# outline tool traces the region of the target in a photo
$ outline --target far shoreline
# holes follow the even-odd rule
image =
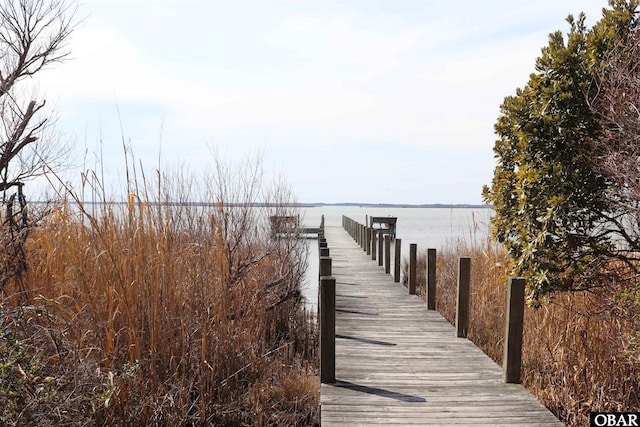
[[[329,203],[322,202],[306,203],[289,203],[285,204],[271,203],[256,202],[252,203],[223,203],[222,206],[229,207],[281,207],[279,206],[298,208],[344,207],[381,208],[440,208],[493,209],[493,205],[479,204],[451,203],[447,204],[437,203],[415,204],[391,203],[363,203],[351,202]],[[153,202],[144,202],[142,203],[153,206],[189,206],[202,207],[221,206],[216,202],[191,201],[177,202]],[[94,201],[82,201],[81,204],[86,205],[128,205],[129,201]],[[30,200],[28,203],[39,205],[55,203],[57,200]],[[140,203],[137,199],[134,204]],[[78,203],[76,200],[72,202]]]
[[[386,203],[361,203],[345,202],[343,203],[302,203],[295,205],[298,207],[352,207],[375,208],[455,208],[492,209],[493,205],[479,204],[443,204],[439,203],[417,204]]]

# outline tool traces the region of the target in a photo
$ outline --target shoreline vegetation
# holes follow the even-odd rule
[[[192,194],[191,177],[161,176],[153,186],[144,179],[128,183],[128,202],[110,202],[97,185],[90,188],[94,202],[86,203],[70,189],[61,190],[61,202],[40,207],[45,210],[31,230],[25,247],[29,269],[3,286],[0,307],[0,420],[3,424],[72,425],[319,425],[318,336],[313,315],[305,311],[298,287],[308,261],[306,245],[297,239],[271,240],[264,219],[270,215],[295,216],[298,208],[311,205],[293,202],[286,187],[264,188],[257,166],[244,163],[236,173],[220,163],[215,176],[209,182],[206,195]],[[581,292],[557,293],[539,309],[526,309],[523,358],[523,385],[569,427],[587,425],[590,411],[628,411],[640,407],[640,329],[621,301],[620,290],[613,287]],[[509,261],[507,252],[490,238],[479,240],[472,229],[469,235],[446,246],[438,256],[437,309],[450,323],[454,320],[457,261],[460,256],[472,256],[472,296],[469,338],[495,361],[501,364],[505,287]],[[419,276],[417,292],[424,297],[425,276]],[[420,254],[418,272],[425,272],[426,254]],[[431,207],[490,207],[478,205],[425,205]],[[187,201],[205,198],[226,203],[193,203]],[[312,206],[362,206],[355,204],[316,204]],[[255,203],[266,194],[275,201]]]
[[[29,206],[30,227],[24,229],[24,265],[9,279],[0,283],[0,425],[129,425],[154,426],[318,425],[319,413],[318,336],[313,315],[305,311],[299,288],[307,265],[308,247],[302,239],[271,239],[265,220],[270,215],[296,215],[289,189],[280,182],[264,182],[259,161],[248,160],[238,166],[215,160],[214,172],[203,178],[157,172],[151,181],[133,164],[127,167],[126,203],[111,203],[97,180],[86,179],[77,192],[60,183],[60,202],[45,206]],[[186,200],[219,200],[201,209],[192,209]],[[3,223],[22,212],[0,212]],[[13,260],[5,249],[1,259],[8,266]],[[251,207],[256,200],[270,200],[258,209]],[[85,197],[95,201],[90,204],[80,201]]]
[[[300,208],[333,207],[357,207],[380,208],[447,208],[445,209],[457,208],[492,209],[492,205],[480,204],[442,204],[438,203],[420,204],[370,203],[354,203],[350,202],[338,203],[292,203],[276,204],[265,202],[250,202],[252,203],[240,204],[228,203],[224,206],[231,207],[277,207]],[[151,206],[180,206],[203,207],[213,207],[217,206],[217,202],[187,201],[174,202],[166,201],[158,202],[146,202]],[[102,205],[106,203],[117,205],[127,205],[129,201],[111,201],[107,202],[101,201],[89,201],[80,202],[84,205]],[[28,202],[36,205],[49,204],[50,201],[37,200]]]
[[[525,308],[522,383],[527,389],[567,426],[589,426],[589,413],[595,411],[613,412],[636,411],[640,406],[640,327],[636,313],[625,304],[625,289],[612,285],[587,291],[557,292],[539,308]],[[471,256],[471,303],[469,339],[500,365],[503,357],[504,312],[507,276],[510,260],[504,248],[489,238],[477,240],[472,233],[466,238],[452,241],[437,255],[436,308],[452,325],[455,321],[458,263],[459,257]],[[418,253],[417,294],[425,298],[426,253]],[[408,260],[403,261],[403,275],[408,278]]]

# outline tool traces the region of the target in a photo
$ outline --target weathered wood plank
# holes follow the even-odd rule
[[[455,337],[455,329],[435,311],[429,311],[423,301],[399,284],[353,242],[345,231],[335,227],[326,227],[325,232],[332,254],[332,274],[336,280],[336,383],[321,385],[321,420],[323,426],[412,425],[463,425],[482,426],[511,425],[562,426],[560,422],[519,384],[504,384],[501,369],[468,340]]]

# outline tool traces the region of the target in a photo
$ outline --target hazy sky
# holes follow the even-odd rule
[[[267,175],[282,174],[302,202],[423,203],[480,203],[481,185],[490,183],[495,162],[492,150],[495,138],[492,130],[503,98],[525,84],[550,31],[567,31],[566,15],[585,11],[589,26],[599,19],[606,0],[472,0],[250,1],[88,0],[79,5],[78,17],[84,19],[70,41],[72,59],[40,75],[40,90],[57,110],[59,131],[76,142],[80,163],[86,150],[89,166],[100,151],[109,181],[121,178],[124,161],[122,135],[148,170],[187,167],[195,173],[211,164],[213,146],[228,160],[262,152]]]

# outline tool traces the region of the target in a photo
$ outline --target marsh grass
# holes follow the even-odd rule
[[[178,173],[165,179],[158,171],[153,183],[148,182],[142,171],[131,166],[127,170],[126,203],[110,203],[95,172],[86,175],[79,193],[64,187],[46,222],[31,231],[28,247],[29,268],[19,289],[8,286],[0,301],[0,425],[150,425],[173,426],[238,425],[313,425],[318,423],[319,393],[317,353],[317,332],[300,299],[298,287],[306,266],[306,246],[298,239],[271,240],[263,224],[269,214],[289,214],[290,193],[278,183],[265,189],[258,162],[248,160],[236,169],[216,159],[213,174],[196,180]],[[213,203],[195,208],[184,203],[196,196]],[[255,208],[251,202],[269,200],[269,207]]]
[[[629,292],[613,285],[607,289],[595,289],[589,292],[558,293],[539,309],[527,308],[525,312],[522,383],[562,421],[569,426],[588,426],[590,411],[636,411],[640,406],[640,355],[637,344],[640,330],[636,313],[628,311],[621,297]],[[469,338],[498,364],[503,362],[504,313],[509,257],[501,247],[489,239],[477,241],[472,234],[469,239],[452,242],[437,254],[437,309],[449,322],[454,323],[458,264],[459,257],[471,256],[471,313]],[[419,255],[417,292],[424,298],[426,253]]]

